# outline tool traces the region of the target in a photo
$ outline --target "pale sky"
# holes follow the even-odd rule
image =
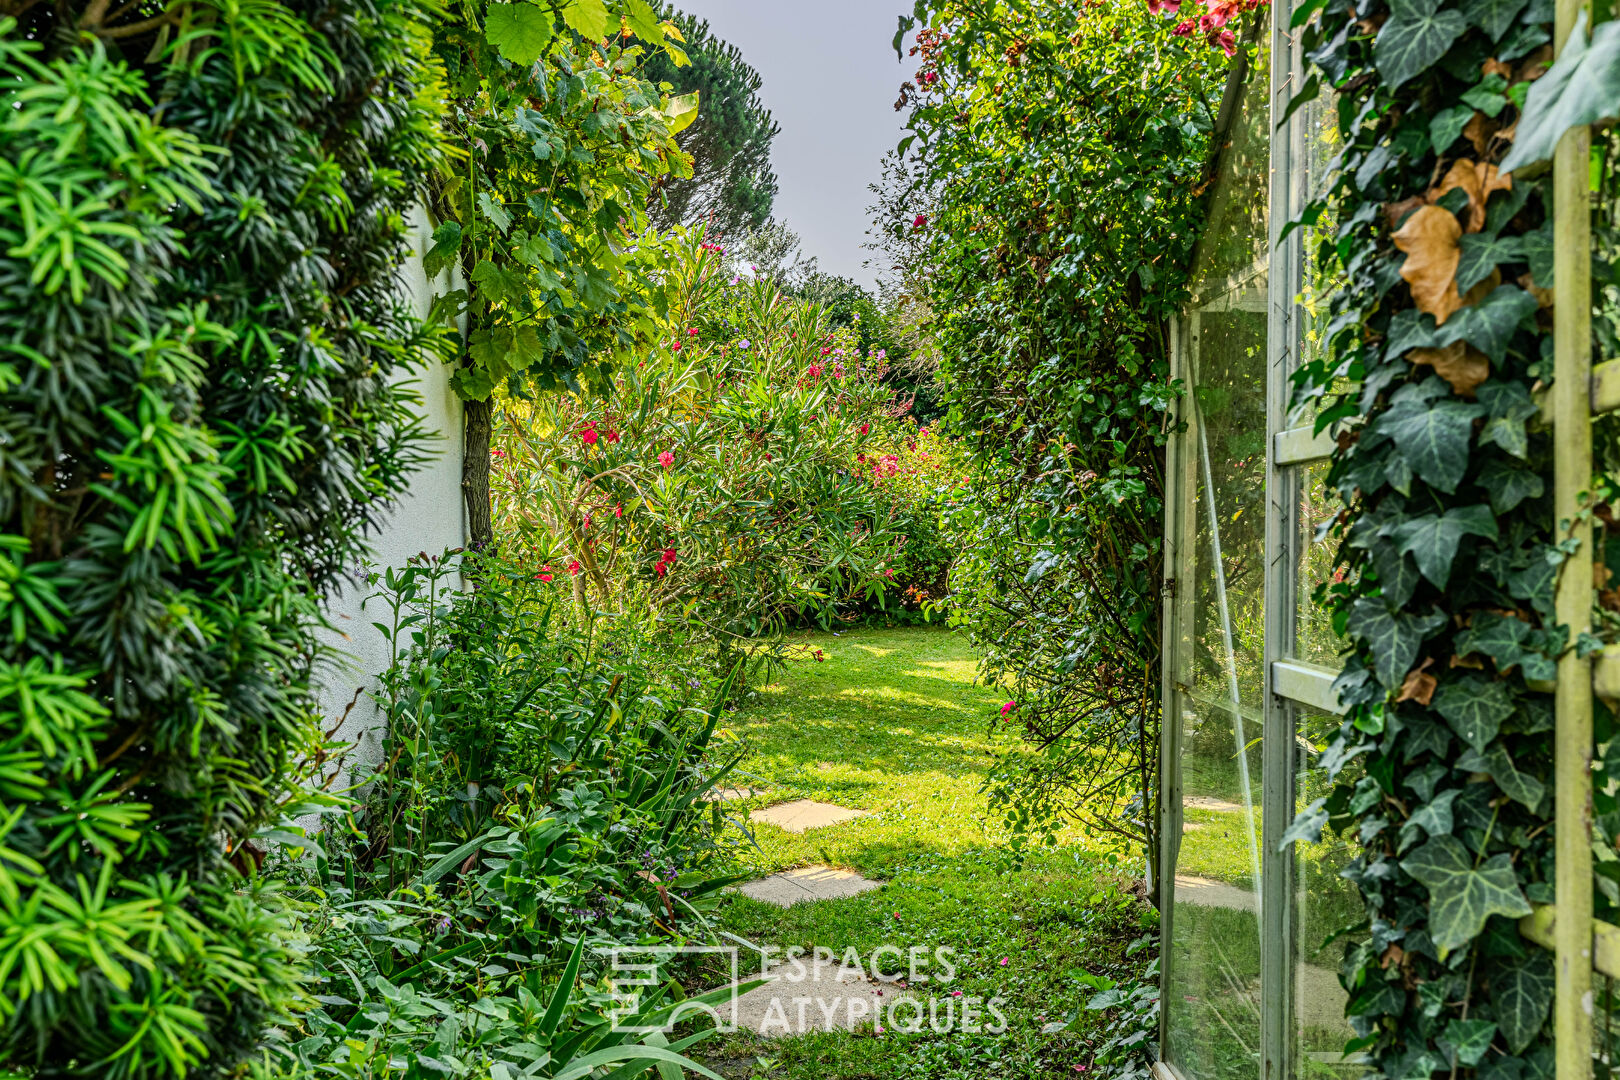
[[[867,186],[879,179],[881,155],[896,146],[902,134],[901,115],[892,109],[901,83],[915,71],[915,61],[902,67],[890,46],[899,14],[911,12],[912,0],[674,0],[677,7],[709,22],[713,34],[736,45],[763,79],[761,96],[782,129],[773,144],[773,164],[780,186],[773,213],[802,237],[805,254],[816,256],[822,270],[849,277],[870,286],[876,274],[862,266],[871,253],[862,248],[868,223],[866,209],[874,200]]]

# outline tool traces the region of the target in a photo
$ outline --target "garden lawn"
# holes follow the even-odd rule
[[[935,994],[1001,996],[1010,1027],[1004,1034],[875,1032],[874,1028],[766,1039],[744,1033],[709,1045],[704,1058],[728,1075],[827,1080],[903,1077],[951,1078],[1077,1076],[1092,1060],[1085,1039],[1102,1013],[1086,1013],[1077,1032],[1046,1035],[1043,1026],[1066,1017],[1089,991],[1082,976],[1117,977],[1140,966],[1145,953],[1127,961],[1124,948],[1155,922],[1153,913],[1128,893],[1128,880],[1104,856],[1074,844],[1028,856],[1021,867],[979,788],[998,745],[988,730],[1003,699],[995,689],[974,685],[975,657],[955,635],[932,627],[806,635],[801,642],[823,658],[797,662],[753,704],[738,710],[729,729],[749,748],[737,784],[766,789],[749,801],[726,803],[726,811],[745,821],[749,809],[805,797],[868,811],[869,816],[795,835],[768,824],[754,824],[752,842],[737,832],[741,867],[754,875],[819,863],[851,869],[887,883],[881,890],[839,900],[802,902],[786,910],[735,895],[720,914],[720,928],[759,944],[856,949],[866,958],[881,944],[955,949],[958,976]]]

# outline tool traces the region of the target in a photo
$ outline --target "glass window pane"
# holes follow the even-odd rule
[[[1337,978],[1345,941],[1338,932],[1359,922],[1365,913],[1355,887],[1338,874],[1356,854],[1357,846],[1353,831],[1339,835],[1325,830],[1320,844],[1295,844],[1295,933],[1297,959],[1295,992],[1297,1075],[1302,1078],[1333,1076],[1335,1080],[1364,1071],[1346,1062],[1342,1051],[1353,1033],[1343,1014],[1347,997]],[[1326,771],[1314,767],[1316,759],[1340,726],[1339,717],[1300,705],[1295,710],[1300,756],[1297,769],[1296,810],[1329,793]]]
[[[1329,614],[1314,600],[1317,588],[1342,572],[1334,569],[1336,543],[1331,539],[1319,543],[1315,538],[1319,526],[1333,519],[1341,506],[1326,488],[1328,463],[1321,462],[1299,468],[1296,550],[1300,553],[1297,569],[1296,608],[1296,643],[1293,655],[1298,659],[1337,669],[1343,664],[1339,656],[1344,643],[1334,632]]]

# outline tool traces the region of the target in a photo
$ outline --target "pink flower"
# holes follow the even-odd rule
[[[927,214],[918,214],[913,221],[913,225],[914,229],[920,229],[925,227],[928,222]]]
[[[952,997],[959,997],[963,996],[963,991],[959,990],[954,990],[950,993]]]
[[[1171,33],[1176,36],[1188,37],[1196,27],[1196,21],[1189,19],[1179,23],[1172,29]]]
[[[1009,958],[1004,956],[998,962],[1000,966],[1007,966],[1009,962]]]
[[[657,459],[659,463],[663,468],[668,469],[672,467],[674,463],[674,456],[672,452],[668,451],[664,451],[658,455]]]
[[[671,347],[673,351],[680,351],[682,344],[679,340],[673,342]]]
[[[578,576],[581,571],[581,564],[576,560],[572,560],[568,566],[569,573],[574,576]]]
[[[553,582],[553,575],[549,572],[552,568],[547,564],[542,566],[541,573],[535,574],[536,578],[546,583]]]
[[[698,334],[698,330],[695,328],[688,328],[687,332],[688,336],[695,336]]]
[[[617,444],[621,439],[621,433],[614,429],[610,428],[606,436],[606,441],[610,444]]]
[[[492,449],[490,452],[491,456],[495,458],[503,458],[507,455],[504,451],[497,449]]]
[[[870,424],[868,423],[862,425],[860,429],[860,434],[865,435],[869,433],[870,428]]]
[[[1016,703],[1013,701],[1007,701],[1000,709],[1000,715],[1005,716],[1012,711],[1016,707]]]
[[[927,428],[925,427],[919,430],[919,436],[927,436],[929,432]]]
[[[1228,58],[1232,57],[1235,53],[1235,36],[1232,30],[1228,29],[1218,33],[1211,31],[1207,39],[1210,45],[1219,47]]]
[[[623,510],[622,505],[615,505],[614,512],[615,518],[623,518]]]
[[[1148,7],[1151,14],[1167,13],[1174,14],[1178,13],[1181,5],[1181,0],[1148,0]]]
[[[581,433],[582,442],[586,445],[593,445],[597,443],[598,439],[598,434],[594,427],[586,427]]]

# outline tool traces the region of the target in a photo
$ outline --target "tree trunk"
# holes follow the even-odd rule
[[[493,405],[491,400],[465,402],[464,412],[464,453],[462,483],[466,509],[469,546],[473,551],[484,552],[490,550],[493,539],[490,487],[492,421]]]

